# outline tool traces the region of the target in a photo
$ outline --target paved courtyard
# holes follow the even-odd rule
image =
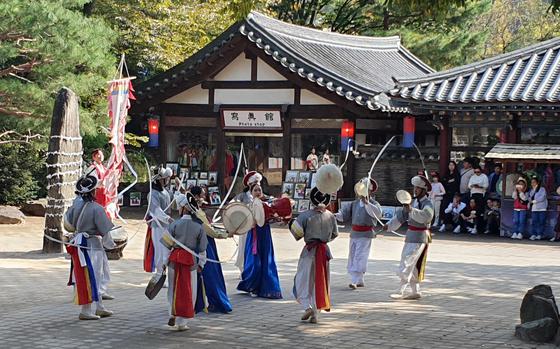
[[[175,332],[167,328],[167,303],[163,292],[151,302],[144,295],[144,289],[149,277],[142,269],[141,262],[145,225],[138,220],[131,219],[127,228],[133,238],[125,250],[125,259],[111,261],[112,277],[111,290],[117,299],[105,303],[116,314],[112,317],[90,322],[77,321],[78,307],[71,304],[72,290],[66,286],[70,262],[62,255],[44,255],[40,253],[43,219],[30,217],[23,226],[0,226],[0,348],[73,348],[78,346],[101,348],[259,348],[515,348],[530,348],[547,346],[520,342],[513,336],[514,328],[519,319],[519,306],[524,293],[536,284],[547,283],[560,295],[560,244],[545,242],[514,241],[487,237],[437,235],[430,249],[426,281],[423,286],[424,298],[419,301],[393,301],[388,295],[397,288],[398,280],[394,273],[400,254],[402,239],[395,236],[378,237],[374,242],[365,289],[350,291],[345,270],[349,235],[344,233],[331,245],[334,258],[331,265],[333,311],[323,314],[318,325],[299,322],[301,310],[291,294],[292,282],[302,242],[296,242],[286,229],[275,229],[273,235],[284,300],[255,299],[235,291],[240,274],[232,263],[223,266],[229,293],[234,309],[231,314],[199,314],[190,324],[191,330],[184,332]],[[218,243],[221,258],[226,261],[235,253],[235,243],[229,239]]]

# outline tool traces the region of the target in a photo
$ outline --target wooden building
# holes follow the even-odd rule
[[[522,173],[540,177],[549,196],[547,230],[549,234],[556,223],[558,199],[556,190],[560,185],[560,165],[557,160],[557,147],[560,143],[560,119],[559,115],[560,87],[560,38],[556,38],[532,46],[467,65],[413,79],[397,79],[396,87],[390,91],[393,107],[406,108],[409,113],[418,116],[431,117],[440,129],[440,170],[445,174],[449,159],[460,160],[467,156],[477,156],[484,159],[487,163],[500,162],[506,165],[502,188],[502,233],[507,235],[511,230],[511,214],[513,207],[511,196],[514,184]]]
[[[246,19],[232,26],[205,47],[182,63],[136,86],[137,99],[133,104],[129,129],[138,133],[147,133],[148,119],[159,119],[159,143],[158,154],[161,162],[178,162],[191,168],[194,164],[201,170],[218,171],[218,182],[223,186],[231,175],[239,146],[243,141],[249,162],[248,167],[263,172],[273,188],[279,189],[287,169],[304,169],[306,158],[314,145],[320,157],[327,149],[334,163],[342,163],[345,153],[340,150],[342,125],[351,125],[360,153],[356,159],[350,155],[346,168],[345,195],[353,195],[354,180],[366,174],[378,148],[393,135],[402,133],[402,118],[407,107],[392,107],[383,92],[394,87],[393,77],[422,77],[434,71],[403,47],[399,37],[376,38],[344,35],[292,25],[252,12]],[[437,164],[438,132],[431,122],[431,117],[419,116],[417,124],[417,140],[432,150],[434,160]],[[403,166],[409,165],[413,153],[394,151],[387,156]],[[395,177],[386,169],[386,188]],[[410,171],[415,173],[421,165],[415,164]]]

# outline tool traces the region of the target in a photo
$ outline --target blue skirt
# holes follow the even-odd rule
[[[268,223],[261,227],[256,226],[256,241],[255,240],[253,230],[248,232],[245,248],[245,258],[244,269],[242,275],[242,279],[237,288],[238,290],[253,293],[260,297],[274,299],[278,299],[282,298],[281,289],[277,269],[274,258],[274,252],[270,226]],[[256,242],[257,245],[256,254],[253,254],[253,247]]]
[[[195,310],[197,313],[201,311],[228,313],[232,311],[232,307],[227,294],[226,288],[221,265],[217,263],[207,262],[204,267],[202,273],[198,273],[197,294],[197,300],[195,306]],[[209,259],[219,260],[216,245],[214,239],[208,235],[208,244],[206,252]],[[208,308],[205,310],[204,298],[205,294],[208,302]]]

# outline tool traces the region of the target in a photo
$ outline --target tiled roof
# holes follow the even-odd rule
[[[420,102],[470,104],[476,103],[501,102],[509,103],[514,102],[558,102],[560,98],[560,37],[471,64],[440,72],[430,74],[417,78],[406,78],[396,79],[396,86],[390,91],[390,95],[396,98]]]
[[[555,161],[560,162],[560,145],[530,144],[504,144],[500,143],[500,144],[495,145],[485,157],[502,160],[524,160]]]
[[[297,74],[303,79],[309,80],[341,97],[373,110],[380,109],[384,111],[403,111],[407,108],[392,108],[386,96],[380,94],[395,86],[391,76],[422,76],[434,71],[403,47],[398,36],[378,38],[338,34],[294,25],[270,18],[257,12],[251,12],[244,21],[233,26],[222,35],[186,61],[138,86],[140,98],[147,95],[153,96],[153,91],[159,91],[164,95],[163,89],[197,67],[235,37],[239,35],[247,39],[285,68],[287,72]]]

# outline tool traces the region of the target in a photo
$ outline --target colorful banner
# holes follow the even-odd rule
[[[131,78],[124,78],[109,82],[108,103],[109,107],[110,127],[109,131],[110,135],[111,153],[107,165],[107,173],[103,181],[107,197],[105,209],[111,219],[118,217],[118,188],[122,174],[124,163],[131,169],[126,157],[125,148],[125,129],[129,106],[131,105],[129,100],[134,99]],[[132,170],[134,177],[136,175]]]

